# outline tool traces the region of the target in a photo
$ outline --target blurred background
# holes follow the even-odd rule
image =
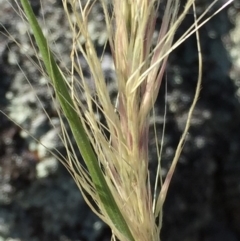
[[[164,206],[164,215],[161,241],[240,241],[240,11],[240,2],[236,0],[233,4],[216,16],[200,30],[203,59],[203,79],[201,95],[194,113],[192,124]],[[0,112],[0,241],[110,241],[111,233],[107,226],[98,219],[87,206],[74,182],[63,166],[40,145],[26,134]],[[60,130],[60,124],[56,110],[51,98],[52,89],[46,85],[47,81],[30,59],[37,61],[25,26],[10,4],[16,6],[13,1],[0,0],[0,109],[47,146],[52,151],[56,148],[64,154],[64,148],[57,135]],[[184,127],[189,107],[193,98],[198,74],[198,61],[195,36],[192,36],[171,54],[167,69],[155,108],[159,141],[162,137],[163,117],[166,99],[167,118],[162,157],[163,173],[167,170]],[[53,49],[60,57],[58,62],[62,68],[70,66],[71,35],[63,9],[61,0],[45,0],[37,1],[31,0],[33,9],[43,25],[43,15],[46,22],[43,28],[48,31],[48,37]],[[89,18],[89,31],[100,55],[107,36],[101,6],[97,2]],[[111,94],[115,95],[113,62],[108,47],[103,58],[102,65]],[[151,138],[149,142],[150,154],[150,169],[153,181],[157,165],[153,131],[150,126]],[[189,13],[175,36],[177,40],[193,22],[193,15]],[[201,14],[212,1],[204,0],[198,2],[198,14]],[[82,56],[79,57],[87,77],[89,75],[87,65]],[[53,130],[42,108],[43,106],[55,125]],[[10,38],[6,37],[7,31],[20,43],[20,47]],[[156,29],[158,32],[161,22],[162,7],[159,11],[159,18]],[[219,1],[219,6],[226,1]],[[27,82],[32,83],[33,89]],[[36,93],[41,101],[36,98]]]

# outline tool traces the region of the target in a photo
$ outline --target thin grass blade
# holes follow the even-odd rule
[[[42,57],[47,73],[51,80],[55,90],[58,99],[62,108],[63,112],[67,119],[77,144],[81,154],[86,164],[90,174],[94,186],[102,204],[109,217],[115,225],[115,227],[128,239],[126,240],[134,241],[134,239],[119,208],[116,203],[104,177],[95,154],[91,146],[88,138],[85,131],[80,119],[78,115],[74,109],[74,104],[69,93],[64,77],[58,67],[49,48],[47,41],[44,36],[35,16],[29,3],[28,0],[20,0],[33,32],[34,36]]]

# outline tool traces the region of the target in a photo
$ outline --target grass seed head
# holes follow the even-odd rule
[[[153,211],[152,198],[149,186],[148,167],[148,141],[149,115],[156,100],[166,66],[174,35],[180,23],[178,12],[180,1],[167,1],[156,46],[153,48],[153,40],[160,1],[152,0],[124,0],[120,1],[114,0],[111,4],[101,1],[109,38],[108,42],[111,49],[116,75],[116,80],[118,95],[116,107],[112,102],[101,66],[101,60],[97,54],[88,31],[88,18],[95,1],[88,1],[84,6],[80,2],[68,0],[72,8],[72,14],[66,8],[73,34],[73,70],[80,74],[81,82],[73,78],[74,85],[86,96],[87,108],[84,108],[84,112],[80,117],[85,124],[86,130],[103,169],[105,177],[117,203],[121,210],[133,235],[136,240],[158,240],[158,230],[155,224],[155,217]],[[88,84],[82,73],[81,65],[74,61],[80,52],[85,59],[88,65],[94,85],[95,95],[93,96]],[[106,124],[104,127],[97,118],[96,120],[93,106],[97,106],[98,111],[104,115]],[[82,106],[72,88],[76,107]],[[106,221],[110,223],[106,216]]]
[[[88,0],[82,1],[78,0],[62,0],[72,33],[72,44],[70,78],[62,73],[71,92],[71,97],[74,102],[74,108],[82,122],[92,146],[96,154],[105,179],[122,214],[135,240],[143,241],[158,240],[161,226],[162,206],[184,142],[190,123],[191,116],[199,94],[201,79],[201,75],[199,75],[197,90],[189,115],[183,135],[176,150],[176,154],[169,172],[156,201],[152,196],[149,179],[148,162],[149,117],[159,92],[169,55],[174,49],[211,18],[203,19],[208,10],[197,18],[194,14],[195,22],[183,35],[179,40],[173,42],[176,31],[188,13],[191,8],[195,9],[195,0],[187,0],[183,10],[179,12],[180,0],[165,0],[164,12],[161,18],[161,26],[158,33],[157,42],[153,44],[157,18],[159,14],[159,7],[164,3],[159,0]],[[79,162],[67,132],[63,124],[62,136],[67,148],[68,158],[63,163],[74,179],[92,210],[110,226],[114,234],[122,241],[127,241],[126,237],[117,229],[105,208],[87,171]],[[102,59],[97,52],[89,31],[89,17],[92,13],[95,4],[101,4],[108,36],[108,43],[110,47],[116,76],[117,96],[116,103],[112,101],[101,63]],[[85,60],[89,69],[90,77],[84,77],[83,68],[79,56]],[[90,194],[99,209],[94,206],[85,195],[86,192]],[[199,72],[201,72],[201,56],[199,56]],[[104,122],[96,116],[104,116]],[[159,217],[159,224],[156,226],[156,217]],[[214,0],[210,6],[218,1]]]

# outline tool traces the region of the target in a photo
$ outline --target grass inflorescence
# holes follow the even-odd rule
[[[67,157],[60,160],[72,176],[92,210],[112,229],[113,237],[123,241],[135,240],[140,241],[159,240],[162,223],[162,209],[173,174],[189,130],[191,117],[200,93],[202,65],[201,50],[198,29],[219,11],[232,1],[227,2],[209,17],[205,14],[219,1],[213,1],[201,16],[196,16],[196,0],[188,0],[180,11],[181,0],[169,0],[165,2],[163,15],[161,17],[161,25],[156,39],[156,23],[159,16],[159,8],[163,3],[159,0],[114,0],[110,2],[105,0],[89,1],[63,0],[63,4],[72,34],[72,51],[68,54],[72,64],[68,71],[62,71],[56,62],[55,58],[27,0],[21,0],[18,11],[23,20],[29,23],[40,51],[38,58],[42,60],[64,115],[67,119],[80,152],[86,164],[87,169],[80,164],[64,124],[62,126],[62,138],[67,150]],[[153,110],[166,69],[169,55],[175,49],[192,34],[196,35],[197,47],[199,62],[199,75],[197,79],[196,93],[190,108],[184,131],[175,152],[173,161],[165,179],[162,180],[160,158],[160,151],[157,158],[159,162],[155,188],[152,194],[148,165],[148,150],[150,114]],[[94,43],[89,32],[89,16],[95,4],[101,4],[107,35],[106,46],[110,48],[113,60],[116,77],[117,95],[115,102],[111,98],[101,64],[101,58],[95,48]],[[194,23],[178,40],[174,40],[175,34],[187,14],[192,11],[194,15]],[[85,59],[90,73],[91,85],[85,75],[79,59],[79,54]],[[104,123],[95,117],[97,112],[104,116]],[[96,206],[87,197],[86,193],[90,195]],[[84,100],[78,96],[84,96]]]

